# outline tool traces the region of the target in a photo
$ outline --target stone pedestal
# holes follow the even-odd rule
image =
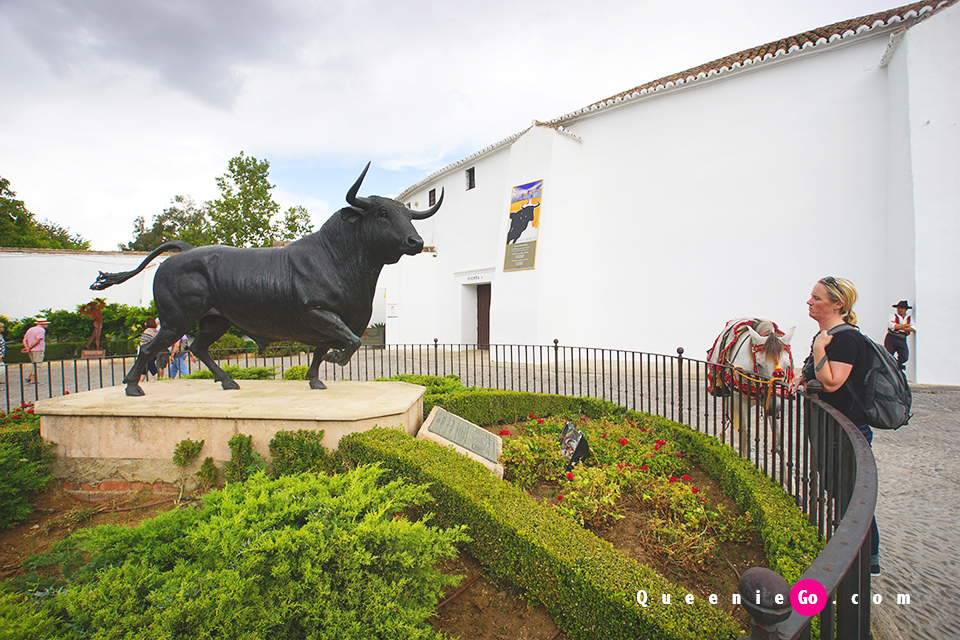
[[[341,437],[350,433],[368,430],[376,426],[400,428],[415,436],[422,422],[423,387],[400,382],[327,382],[327,390],[311,390],[304,381],[238,381],[242,389],[227,391],[211,380],[166,380],[142,383],[145,397],[127,397],[123,385],[38,401],[34,410],[41,416],[41,436],[56,443],[53,476],[66,481],[68,490],[84,492],[150,489],[181,483],[181,469],[171,461],[175,448],[183,439],[206,442],[194,465],[184,470],[189,479],[207,455],[220,464],[230,459],[228,440],[237,433],[251,436],[254,451],[268,457],[268,444],[277,431],[324,430],[323,445],[335,450]]]

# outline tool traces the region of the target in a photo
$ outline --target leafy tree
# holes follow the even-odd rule
[[[278,227],[276,235],[276,239],[283,241],[288,240],[292,241],[304,236],[312,232],[312,227],[308,210],[301,206],[289,207],[281,223]]]
[[[143,216],[137,217],[134,227],[134,241],[120,247],[124,251],[151,251],[165,242],[173,240],[182,240],[197,246],[214,243],[209,219],[204,208],[198,206],[190,196],[177,195],[171,201],[171,206],[165,209],[162,214],[154,217],[151,227],[147,230]]]
[[[268,181],[269,161],[260,161],[253,157],[246,157],[243,152],[228,162],[228,173],[215,180],[221,192],[221,197],[209,203],[209,214],[214,227],[214,232],[219,243],[238,247],[271,246],[273,242],[272,218],[279,210],[279,206],[273,201],[270,191],[273,187]]]
[[[22,201],[15,199],[16,193],[10,189],[10,181],[0,176],[0,246],[9,247],[40,248],[70,250],[88,250],[90,243],[78,235],[71,234],[69,230],[48,220],[36,221],[33,214],[27,209]]]
[[[308,210],[301,206],[291,207],[276,221],[280,208],[270,193],[274,186],[268,182],[269,162],[242,153],[228,162],[228,172],[215,180],[221,193],[220,197],[199,207],[189,196],[176,196],[162,214],[155,216],[149,228],[142,216],[135,220],[133,242],[120,246],[121,250],[150,251],[170,240],[179,239],[197,246],[209,244],[221,244],[239,247],[259,247],[272,246],[275,241],[296,239],[312,231]]]

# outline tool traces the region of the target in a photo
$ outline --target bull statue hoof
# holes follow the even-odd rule
[[[309,385],[311,389],[315,389],[320,390],[327,389],[326,385],[318,379],[313,378],[309,380]]]
[[[241,387],[232,379],[228,379],[221,381],[222,389],[227,390],[239,390]]]
[[[144,396],[145,394],[141,387],[136,384],[132,383],[127,385],[125,392],[126,396],[137,397]]]

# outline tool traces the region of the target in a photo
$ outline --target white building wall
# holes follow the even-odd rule
[[[587,220],[564,221],[578,229],[577,247],[584,247],[580,271],[566,278],[565,286],[575,298],[597,300],[583,306],[594,314],[566,327],[591,345],[671,353],[683,345],[688,356],[701,358],[728,319],[740,316],[768,317],[785,329],[796,324],[802,352],[817,326],[807,316],[805,302],[816,279],[826,275],[844,276],[855,282],[861,293],[861,324],[867,332],[881,339],[887,303],[885,293],[886,71],[878,66],[887,41],[877,39],[658,96],[566,126],[582,139],[576,210],[590,213]]]
[[[918,382],[960,384],[960,341],[956,337],[957,320],[960,316],[960,220],[960,81],[955,66],[960,57],[960,8],[954,5],[909,30],[896,54],[895,62],[906,69],[906,116],[915,224],[914,246],[916,303],[911,298],[918,327],[917,337],[911,343]],[[910,236],[906,236],[893,248],[892,255],[911,254]]]
[[[152,299],[153,275],[164,257],[154,260],[148,268],[130,280],[102,291],[93,291],[89,287],[97,278],[99,271],[118,272],[132,270],[140,264],[147,254],[136,252],[57,251],[20,249],[1,249],[0,254],[0,313],[12,319],[34,316],[44,309],[74,311],[76,307],[99,297],[110,302],[145,307]]]
[[[960,316],[955,247],[960,235],[957,211],[960,134],[957,130],[958,80],[945,66],[958,55],[956,6],[908,30],[905,40],[883,65],[890,35],[854,39],[815,53],[807,52],[592,112],[589,117],[564,120],[565,132],[535,125],[507,147],[477,160],[478,172],[488,162],[505,171],[499,187],[481,205],[465,200],[441,211],[432,222],[437,249],[436,301],[418,300],[442,319],[459,314],[459,322],[444,319],[435,326],[440,342],[463,342],[471,302],[457,290],[463,285],[444,256],[493,252],[492,343],[553,344],[629,349],[671,354],[681,345],[687,356],[701,359],[728,319],[745,315],[771,318],[783,329],[798,326],[794,342],[797,363],[805,356],[817,325],[807,316],[806,301],[817,278],[832,274],[853,280],[861,296],[856,308],[863,331],[882,343],[891,303],[905,297],[915,302],[920,329],[908,375],[916,381],[960,383],[956,341],[945,348],[937,335],[952,335],[945,324]],[[502,272],[511,186],[544,179],[536,269],[523,272]],[[419,187],[417,194],[462,178],[460,166]],[[495,221],[496,234],[462,226],[462,219]]]

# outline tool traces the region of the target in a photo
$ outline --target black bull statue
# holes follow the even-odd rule
[[[240,388],[215,362],[207,349],[233,325],[256,341],[261,351],[273,341],[295,341],[316,347],[307,376],[312,389],[325,389],[318,376],[321,361],[345,365],[361,345],[360,336],[370,321],[376,284],[383,265],[397,263],[402,256],[420,254],[424,243],[411,221],[429,218],[442,206],[443,194],[434,206],[423,212],[412,211],[396,200],[376,196],[358,197],[357,193],[369,167],[369,163],[345,197],[349,206],[338,211],[316,232],[281,248],[237,248],[225,246],[194,247],[182,241],[170,241],[157,248],[133,271],[111,274],[102,272],[90,289],[99,290],[124,282],[144,269],[155,257],[171,249],[180,250],[158,266],[154,281],[154,296],[161,327],[156,337],[142,348],[133,366],[123,378],[128,396],[144,395],[138,383],[146,365],[198,323],[200,329],[188,349],[206,365],[225,389]]]

